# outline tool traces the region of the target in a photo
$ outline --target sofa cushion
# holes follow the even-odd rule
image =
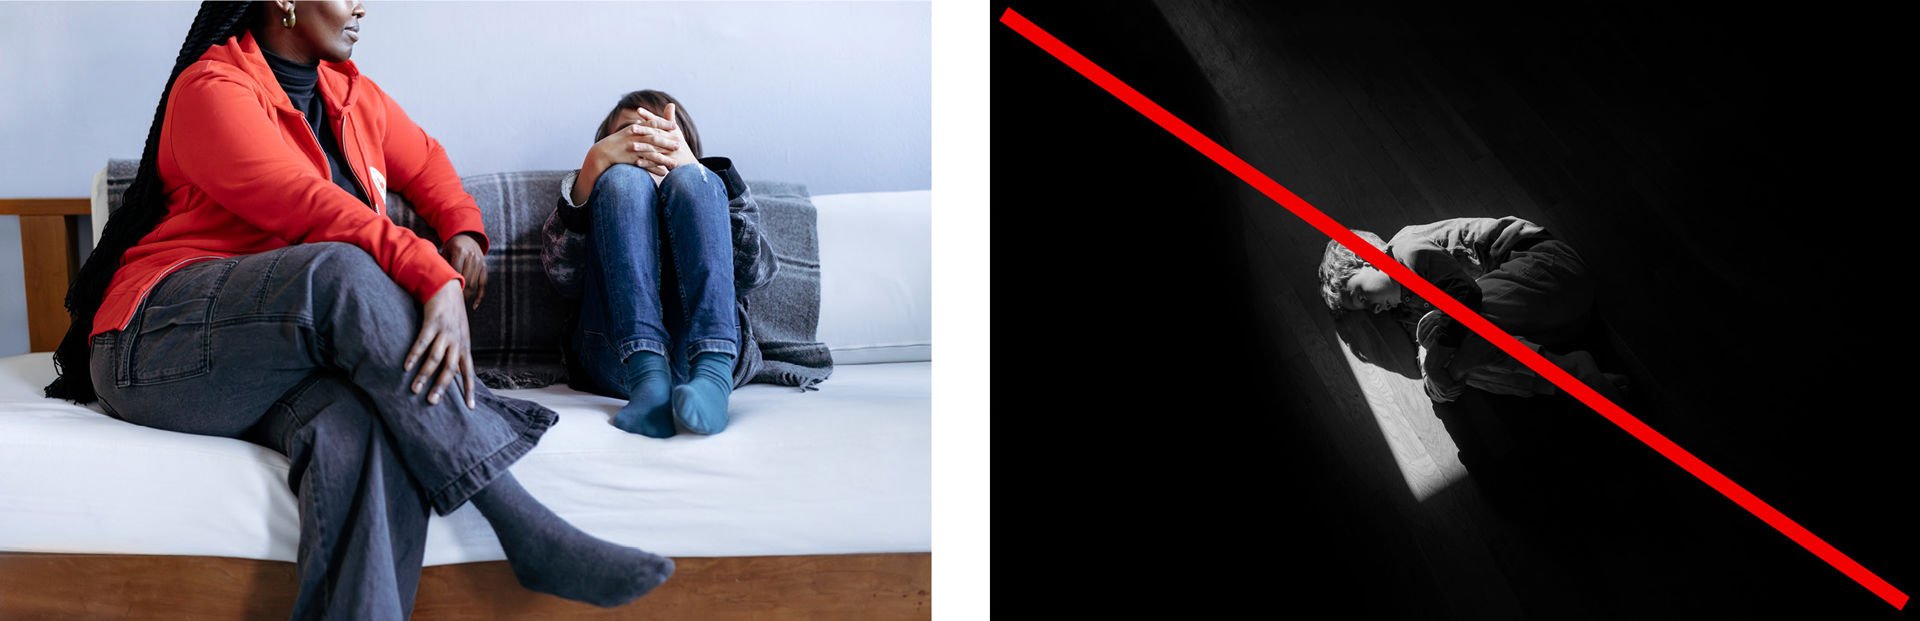
[[[549,282],[541,263],[541,226],[553,208],[559,182],[567,171],[519,171],[462,177],[462,185],[478,204],[489,240],[487,289],[479,306],[468,315],[476,375],[492,388],[537,388],[565,380],[567,372],[560,352],[571,310]],[[441,238],[399,193],[388,192],[388,215],[397,223],[432,241]]]
[[[561,351],[571,306],[551,287],[541,264],[541,226],[554,207],[560,181],[567,171],[520,171],[463,177],[462,184],[479,206],[490,242],[488,290],[479,307],[468,315],[478,377],[495,389],[537,388],[566,380],[566,369]],[[781,262],[779,277],[749,297],[752,308],[785,308],[785,315],[755,312],[751,326],[766,358],[761,377],[828,359],[827,347],[815,337],[819,314],[820,280],[816,213],[804,185],[789,182],[751,181],[747,182],[759,203],[762,221]],[[137,160],[111,160],[95,194],[107,197],[107,212],[117,208],[136,168]],[[440,238],[398,193],[388,192],[389,216],[397,223],[432,241]]]
[[[535,171],[490,174],[462,178],[462,183],[479,205],[490,242],[488,288],[479,308],[468,314],[477,377],[492,388],[536,388],[565,380],[566,370],[559,353],[568,311],[550,285],[540,264],[540,226],[552,207],[552,200],[563,171]],[[117,159],[110,160],[95,196],[106,196],[106,214],[118,208],[137,168],[137,160]],[[388,192],[389,216],[397,223],[432,241],[440,238],[398,193]]]
[[[541,264],[542,226],[553,207],[566,171],[522,171],[463,177],[463,185],[480,207],[490,241],[488,294],[471,316],[473,351],[481,379],[493,388],[537,388],[565,380],[567,371],[562,351],[571,306],[550,283]],[[762,230],[771,240],[781,265],[777,278],[749,295],[750,325],[764,360],[754,380],[796,385],[788,375],[811,376],[832,363],[827,347],[815,337],[819,314],[820,284],[816,213],[804,184],[773,181],[747,181],[759,207]],[[441,238],[398,194],[389,193],[389,216],[429,240]]]
[[[931,191],[909,191],[822,195],[812,197],[818,212],[823,296],[818,335],[831,349],[835,364],[858,364],[931,360],[931,222]]]

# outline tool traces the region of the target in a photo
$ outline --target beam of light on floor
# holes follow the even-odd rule
[[[1010,8],[1002,13],[999,21],[1283,207],[1343,245],[1451,317],[1501,349],[1626,432],[1892,606],[1903,610],[1909,596],[1669,439],[1538,354],[1476,312],[1388,256],[1257,169]]]
[[[1459,460],[1455,443],[1435,414],[1431,401],[1425,394],[1422,384],[1361,361],[1352,352],[1345,342],[1340,342],[1340,346],[1371,414],[1390,450],[1410,493],[1418,502],[1424,500],[1467,476],[1466,469]]]

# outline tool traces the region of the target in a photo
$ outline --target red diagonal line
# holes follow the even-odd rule
[[[1873,593],[1897,609],[1903,609],[1908,596],[1657,431],[1585,385],[1467,307],[1282,186],[1010,8],[999,19],[1003,23],[1317,229],[1338,242],[1549,381]]]

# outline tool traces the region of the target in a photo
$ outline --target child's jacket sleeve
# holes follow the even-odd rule
[[[586,260],[585,233],[572,230],[567,227],[563,213],[572,210],[585,211],[584,207],[573,207],[566,195],[576,180],[577,172],[565,176],[561,185],[559,204],[546,220],[542,228],[543,242],[541,255],[543,267],[551,283],[564,298],[577,299],[583,296],[582,267]]]
[[[1482,291],[1454,256],[1430,241],[1418,240],[1396,244],[1392,249],[1394,258],[1410,268],[1416,273],[1477,313],[1482,310]],[[1469,331],[1463,325],[1442,313],[1440,326],[1436,330],[1431,345],[1446,347],[1458,347]]]

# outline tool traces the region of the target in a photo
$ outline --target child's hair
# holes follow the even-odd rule
[[[689,147],[696,158],[702,157],[702,149],[698,131],[685,106],[672,96],[664,92],[650,89],[631,92],[621,97],[617,103],[598,127],[595,138],[595,143],[603,139],[617,129],[609,126],[618,118],[620,111],[641,107],[659,116],[665,116],[667,104],[672,103],[676,109],[675,118]]]
[[[1370,266],[1366,261],[1338,242],[1329,240],[1318,268],[1318,275],[1322,297],[1327,306],[1336,313],[1345,310],[1341,302],[1345,294],[1348,281],[1359,269]],[[1354,233],[1378,248],[1384,249],[1387,243],[1374,233],[1355,229]]]

